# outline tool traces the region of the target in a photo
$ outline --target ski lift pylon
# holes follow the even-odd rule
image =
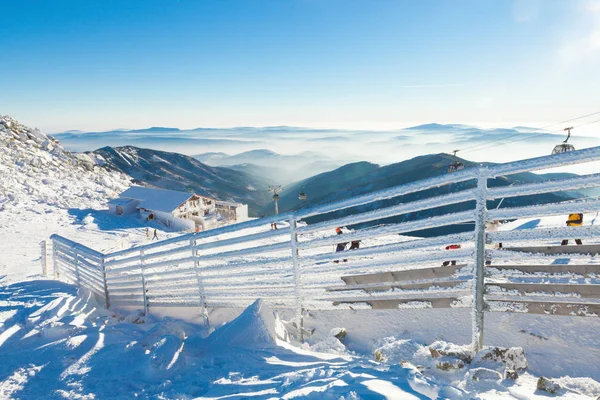
[[[463,163],[458,160],[456,156],[456,153],[460,150],[454,150],[453,153],[454,162],[448,168],[447,172],[450,173],[462,170],[465,168]]]
[[[567,131],[567,137],[562,143],[555,146],[552,152],[552,155],[557,154],[559,154],[575,150],[575,147],[572,145],[567,143],[569,139],[571,136],[571,131],[574,127],[568,127],[563,130]]]

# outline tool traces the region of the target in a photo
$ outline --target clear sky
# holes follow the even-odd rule
[[[431,122],[489,125],[546,124],[600,110],[600,2],[571,0],[424,0],[420,1],[354,0],[147,0],[141,1],[119,0],[2,0],[0,31],[0,112],[49,132],[69,129],[98,130],[167,126],[183,128],[284,125],[351,128],[400,128],[412,124]]]

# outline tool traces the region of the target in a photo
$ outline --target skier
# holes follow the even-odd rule
[[[565,225],[569,226],[582,226],[583,224],[583,214],[581,213],[574,213],[569,215]],[[575,239],[576,244],[578,245],[582,245],[582,240],[580,239]],[[568,239],[566,239],[561,242],[561,245],[567,245],[568,243]]]
[[[150,239],[150,233],[149,228],[146,228],[146,235],[147,239]]]
[[[347,243],[348,242],[341,242],[343,243],[338,243],[336,246],[335,253],[340,252],[345,250]],[[342,229],[339,227],[336,228],[336,233],[339,235],[343,234]],[[334,260],[334,263],[339,263],[339,260]],[[344,259],[343,262],[347,262],[347,259]]]
[[[462,245],[458,244],[452,244],[454,245],[449,245],[445,247],[445,250],[453,250],[460,249]],[[447,266],[450,264],[454,266],[455,264],[456,266],[456,260],[453,260],[449,261],[444,261],[442,264],[442,266]]]
[[[349,250],[359,249],[360,245],[360,241],[358,240],[354,241],[352,241]]]
[[[154,229],[154,234],[152,240],[155,240],[153,239],[159,240],[157,232],[157,229]]]

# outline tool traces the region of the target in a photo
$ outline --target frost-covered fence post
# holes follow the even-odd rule
[[[488,167],[480,167],[478,172],[477,183],[475,218],[475,255],[473,295],[472,340],[473,352],[475,353],[481,350],[483,346],[484,334],[484,292],[485,288],[484,284],[485,266],[485,222],[487,218],[487,211],[486,204],[488,193],[487,183],[489,175]]]
[[[297,334],[298,341],[303,342],[303,305],[302,282],[301,266],[298,259],[297,238],[298,240],[297,231],[297,221],[292,215],[289,220],[291,238],[290,242],[292,253],[292,265],[294,269],[295,294],[296,306],[296,316],[298,333]]]
[[[144,272],[144,251],[142,248],[140,251],[140,268],[142,288],[143,300],[144,314],[146,315],[149,313],[148,304],[147,292],[145,279]]]
[[[54,279],[58,279],[59,277],[57,268],[56,253],[56,243],[55,239],[52,239],[52,259]]]
[[[196,239],[192,238],[190,241],[190,246],[192,250],[192,256],[194,259],[194,267],[197,280],[198,287],[201,304],[201,310],[203,321],[205,328],[210,326],[207,309],[206,302],[206,296],[205,298],[203,283],[200,274],[199,267],[198,252],[196,246]]]
[[[107,282],[106,268],[105,263],[105,258],[103,254],[100,263],[101,270],[102,272],[104,289],[105,299],[105,305],[108,310],[110,307],[109,294]]]
[[[48,257],[47,250],[47,242],[48,241],[44,240],[40,242],[41,248],[41,257],[42,275],[46,276],[47,274],[47,255]]]
[[[81,287],[80,279],[79,266],[80,262],[79,261],[79,253],[77,247],[77,246],[74,247],[75,255],[75,273],[78,287]]]

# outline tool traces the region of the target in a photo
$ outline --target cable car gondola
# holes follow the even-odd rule
[[[457,160],[456,153],[460,150],[454,150],[453,152],[454,162],[448,168],[447,172],[450,173],[462,170],[465,168],[463,163]]]
[[[573,145],[567,143],[571,135],[571,131],[574,127],[570,127],[563,129],[568,132],[567,138],[560,144],[556,145],[552,151],[552,155],[557,154],[566,153],[564,152],[574,151],[575,149]]]
[[[307,196],[305,192],[300,192],[298,196],[298,199],[301,200],[306,200],[307,198]]]

